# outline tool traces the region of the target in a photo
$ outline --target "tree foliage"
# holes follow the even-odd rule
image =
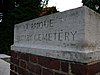
[[[0,47],[0,54],[1,52],[6,53],[8,53],[10,51],[10,47],[13,43],[13,36],[14,28],[14,24],[22,22],[28,20],[33,19],[37,17],[39,17],[40,9],[41,9],[40,4],[41,0],[4,0],[3,6],[2,7],[3,17],[3,21],[4,22],[0,23],[0,36],[1,34],[0,39],[0,44],[1,42]]]
[[[40,5],[40,0],[11,0],[11,4],[12,3],[10,7],[13,9],[9,9],[8,7],[8,11],[5,15],[4,13],[4,20],[10,20],[8,19],[15,20],[12,22],[17,23],[22,22],[26,20],[29,20],[34,18],[39,17]],[[6,17],[6,18],[5,19],[5,17]]]
[[[9,53],[10,51],[10,47],[13,43],[14,29],[14,25],[18,23],[33,19],[39,17],[41,12],[40,12],[43,7],[41,7],[41,4],[42,0],[8,0],[3,0],[4,2],[1,9],[2,9],[1,11],[3,14],[3,21],[0,25],[0,36],[1,34],[0,39],[0,44],[1,42],[0,47],[0,53]],[[46,14],[45,15],[51,14],[56,12],[57,11],[54,6],[51,10],[51,7],[50,10],[46,11]],[[43,1],[47,2],[46,4],[47,6],[48,1],[50,0],[43,0]],[[42,4],[42,6],[45,5],[45,4]]]
[[[57,13],[58,12],[56,8],[57,7],[45,7],[47,8],[43,8],[41,11],[40,16],[49,15],[50,14]]]
[[[44,8],[47,7],[49,0],[42,0],[41,2],[41,6]]]
[[[84,5],[90,8],[99,13],[100,13],[100,0],[82,0],[83,5]]]

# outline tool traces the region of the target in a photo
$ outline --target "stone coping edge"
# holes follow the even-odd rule
[[[16,51],[26,53],[37,55],[41,56],[54,58],[64,60],[72,61],[76,62],[87,63],[98,62],[100,59],[100,51],[89,51],[91,52],[87,51],[89,52],[85,51],[69,51],[65,50],[67,51],[59,50],[49,50],[45,49],[33,48],[26,47],[16,46],[12,45],[11,48],[12,51]]]

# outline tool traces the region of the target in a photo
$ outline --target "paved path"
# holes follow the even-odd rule
[[[0,75],[10,75],[10,64],[1,59],[0,60]]]

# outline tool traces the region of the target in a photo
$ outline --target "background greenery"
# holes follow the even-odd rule
[[[100,13],[100,0],[82,0],[83,5],[84,5],[90,8],[99,13]]]
[[[45,1],[39,0],[4,0],[4,2],[0,7],[0,12],[4,13],[3,14],[3,20],[0,24],[0,53],[10,54],[10,47],[13,43],[14,33],[14,25],[21,22],[29,20],[42,16],[47,15],[58,12],[56,9],[56,7],[46,7],[48,3],[48,0],[43,0]],[[44,7],[46,8],[43,8]]]
[[[10,52],[10,47],[13,43],[13,36],[14,28],[14,24],[22,22],[28,20],[33,19],[37,17],[39,17],[39,15],[41,8],[40,6],[41,0],[4,0],[4,3],[3,3],[1,12],[3,13],[3,20],[1,24],[0,22],[0,53],[4,53],[9,54]]]

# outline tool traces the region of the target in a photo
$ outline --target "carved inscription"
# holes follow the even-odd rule
[[[54,19],[48,19],[50,20],[46,20],[38,22],[34,22],[28,23],[23,25],[17,26],[16,27],[17,30],[21,29],[28,30],[33,30],[46,28],[53,27]]]
[[[61,32],[48,33],[41,34],[37,34],[29,35],[30,34],[24,35],[25,34],[17,36],[17,38],[16,38],[18,43],[18,41],[31,41],[33,41],[31,40],[36,41],[74,41],[77,33],[77,31],[70,32],[66,32],[60,31]]]
[[[20,33],[16,35],[15,38],[16,40],[15,41],[16,43],[20,43],[21,41],[21,43],[25,42],[23,43],[27,42],[31,42],[31,45],[33,42],[33,44],[37,42],[40,43],[38,42],[43,43],[45,42],[46,45],[46,42],[51,42],[51,43],[55,42],[58,44],[60,43],[57,43],[57,42],[61,42],[64,47],[66,43],[66,46],[70,46],[68,45],[73,44],[74,43],[71,43],[73,41],[76,41],[78,33],[78,31],[76,30],[68,30],[65,28],[59,26],[58,28],[60,29],[58,30],[56,25],[55,27],[55,24],[58,20],[56,19],[48,19],[46,20],[42,20],[42,21],[40,20],[37,22],[38,21],[34,22],[36,21],[30,22],[28,22],[21,25],[16,25],[15,29],[16,27],[16,33],[18,32]],[[60,20],[63,20],[61,19],[59,19],[59,21],[61,22]],[[70,43],[70,44],[69,43],[66,42],[70,42]]]

